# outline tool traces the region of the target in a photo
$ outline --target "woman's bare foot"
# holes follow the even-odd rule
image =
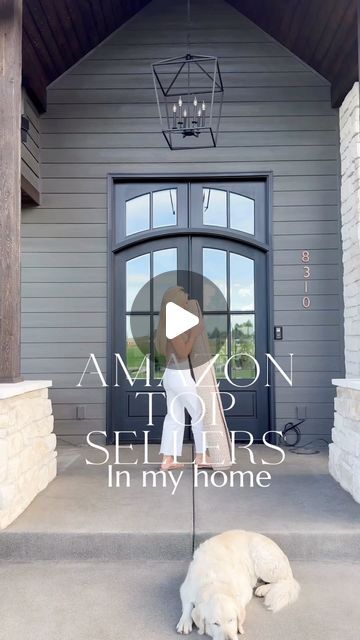
[[[183,463],[175,462],[173,456],[169,456],[165,455],[163,458],[160,468],[161,470],[168,471],[166,470],[180,469],[184,468],[184,464]]]
[[[197,453],[195,459],[195,464],[200,468],[212,468],[212,464],[210,459],[208,455],[203,456],[205,455],[202,453]]]

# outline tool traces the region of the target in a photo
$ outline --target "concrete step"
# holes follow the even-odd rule
[[[191,558],[193,550],[193,540],[189,534],[174,532],[163,534],[152,531],[135,534],[123,532],[117,533],[81,533],[75,532],[71,533],[23,532],[16,533],[4,532],[0,534],[0,561],[72,561],[88,560],[93,561],[144,560],[149,559],[174,561]],[[360,558],[360,534],[345,532],[341,534],[321,531],[317,533],[295,532],[283,532],[258,528],[257,531],[272,538],[291,559],[298,560],[330,561],[335,558],[341,561],[351,561],[358,562]],[[210,532],[196,536],[196,547],[202,541],[215,534]],[[245,519],[243,528],[247,528]]]
[[[175,491],[172,483],[155,487],[143,487],[142,472],[144,468],[140,463],[131,469],[131,487],[107,487],[107,467],[87,465],[88,447],[59,449],[59,475],[51,484],[8,529],[0,533],[0,559],[17,561],[40,560],[78,561],[83,560],[113,561],[122,560],[190,560],[193,548],[204,539],[227,529],[240,528],[261,532],[273,538],[293,560],[319,560],[356,561],[360,559],[360,506],[328,475],[326,451],[317,456],[298,456],[288,453],[283,464],[266,467],[272,474],[270,487],[228,485],[219,487],[211,485],[211,472],[202,475],[198,487],[194,488],[194,472],[192,468],[186,468]],[[249,453],[242,451],[235,470],[261,469],[261,458],[274,462],[279,458],[262,447],[256,447],[255,465],[249,463]],[[143,452],[142,447],[136,447],[135,451],[127,452],[125,460],[136,459],[142,460]],[[155,461],[158,447],[154,444],[150,449],[150,459]],[[192,451],[189,445],[185,449],[185,460],[191,461]],[[223,477],[219,473],[215,478],[220,485]],[[110,446],[110,462],[114,453]]]
[[[171,640],[179,637],[175,630],[181,612],[180,607],[179,588],[189,564],[184,561],[138,561],[113,562],[74,562],[0,563],[0,606],[1,636],[7,640],[70,640],[111,640],[118,638],[157,640]],[[358,579],[360,565],[356,566],[350,563],[292,562],[294,573],[301,585],[300,597],[296,603],[276,614],[266,611],[260,599],[254,598],[248,606],[245,627],[246,640],[277,640],[281,638],[296,640],[303,638],[314,640],[358,640],[360,623],[358,600]],[[194,629],[191,637],[198,637]]]

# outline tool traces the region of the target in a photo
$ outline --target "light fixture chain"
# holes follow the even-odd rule
[[[187,52],[189,55],[190,51],[190,39],[191,19],[191,0],[187,0],[187,25],[186,44]]]

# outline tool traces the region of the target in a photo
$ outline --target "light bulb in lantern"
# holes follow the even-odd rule
[[[205,116],[206,106],[204,101],[203,100],[201,108],[202,112],[202,125],[204,128],[205,124]]]
[[[196,97],[195,95],[193,102],[193,108],[194,106],[193,113],[193,122],[195,125],[196,121],[197,107],[198,102]]]
[[[187,109],[185,108],[183,112],[184,122],[184,126],[186,129],[187,121]]]
[[[174,129],[177,128],[177,106],[178,105],[174,104],[172,109],[173,113],[173,127]]]
[[[183,123],[182,121],[183,119],[182,106],[183,102],[181,96],[180,96],[178,100],[179,114],[179,118],[178,122],[181,127]]]

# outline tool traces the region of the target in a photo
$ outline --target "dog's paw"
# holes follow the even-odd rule
[[[179,621],[176,628],[177,632],[181,634],[187,634],[191,633],[193,625],[193,622],[190,616],[185,618],[182,616]]]
[[[271,585],[267,584],[263,584],[255,589],[255,595],[258,597],[265,597],[268,592]]]

